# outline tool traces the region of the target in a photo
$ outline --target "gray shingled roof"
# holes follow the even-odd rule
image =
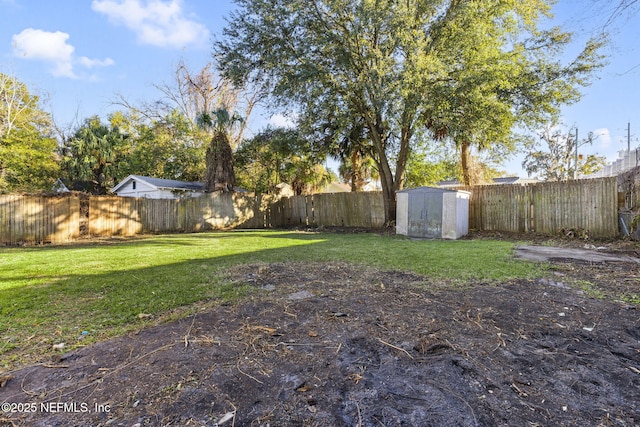
[[[199,182],[188,182],[182,181],[148,177],[135,175],[132,175],[131,177],[147,183],[156,187],[165,189],[180,190],[204,191],[204,184]]]
[[[517,182],[521,179],[515,175],[510,177],[499,177],[492,180],[493,184],[512,184]],[[437,185],[441,186],[450,185],[462,185],[456,178],[451,180],[447,180],[438,182]]]
[[[512,176],[510,177],[504,177],[494,178],[493,181],[496,184],[512,184],[518,181],[520,178],[516,176]]]

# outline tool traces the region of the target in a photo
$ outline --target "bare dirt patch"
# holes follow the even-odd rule
[[[587,263],[559,260],[544,279],[493,284],[477,282],[455,287],[425,277],[399,272],[382,272],[342,263],[244,265],[228,271],[231,279],[240,285],[248,284],[256,290],[237,304],[210,307],[191,317],[77,350],[56,360],[5,374],[0,401],[12,403],[0,417],[0,425],[57,426],[456,426],[631,426],[640,424],[640,309],[632,298],[639,293],[640,269],[637,263]]]

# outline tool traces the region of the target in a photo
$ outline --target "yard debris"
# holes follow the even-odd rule
[[[306,290],[301,290],[303,291],[296,292],[288,295],[286,299],[294,301],[298,300],[301,300],[313,297],[312,293]]]
[[[137,315],[138,319],[145,320],[145,319],[149,319],[153,318],[153,315],[151,314],[144,313],[140,313]]]
[[[387,424],[420,425],[486,425],[499,418],[513,425],[640,425],[640,388],[629,386],[629,381],[640,377],[640,326],[637,322],[638,304],[616,297],[638,287],[629,277],[640,277],[640,266],[625,264],[563,264],[551,264],[563,274],[551,277],[572,285],[568,289],[531,279],[515,279],[490,285],[471,278],[462,292],[437,279],[338,262],[270,265],[266,274],[255,279],[256,290],[265,283],[276,283],[276,293],[254,292],[229,304],[212,305],[195,316],[142,328],[136,333],[75,349],[68,354],[68,369],[46,369],[42,364],[15,371],[0,393],[16,402],[55,399],[108,403],[118,411],[111,414],[85,413],[25,414],[18,417],[6,413],[18,425],[107,425],[110,419],[123,426],[154,425],[161,415],[166,425],[204,425],[225,427],[259,425],[378,425]],[[245,284],[247,273],[257,271],[255,264],[230,268],[230,281]],[[594,284],[607,298],[592,298],[576,286],[576,278]],[[295,301],[287,300],[287,295],[301,290],[302,283],[317,296]],[[582,328],[594,325],[587,338]],[[55,342],[72,339],[63,334]],[[272,338],[282,332],[285,338]]]
[[[331,312],[331,317],[338,318],[344,317],[348,317],[348,315],[347,313],[339,312]]]
[[[58,368],[64,369],[69,368],[69,365],[65,365],[48,363],[44,363],[42,366],[49,368],[60,369]]]
[[[522,390],[514,383],[512,383],[511,386],[518,394],[521,397],[528,397],[528,394]]]
[[[640,370],[632,366],[628,366],[629,369],[633,372],[637,374],[640,374]]]
[[[7,383],[14,378],[13,377],[13,376],[9,374],[4,375],[0,376],[0,388],[4,388]]]
[[[258,325],[256,326],[249,326],[248,329],[251,330],[263,331],[272,336],[276,335],[280,336],[282,334],[276,334],[277,330],[277,329],[265,326]]]
[[[216,424],[218,426],[220,426],[235,418],[236,414],[235,410],[230,412],[227,412],[224,416],[219,419]]]
[[[404,352],[409,358],[413,359],[413,355],[412,357],[406,350],[402,348],[389,343],[382,340],[383,339],[378,338],[378,342],[379,341],[383,344],[400,351]]]
[[[60,343],[52,345],[52,349],[55,350],[60,350],[66,347],[66,343],[62,342],[63,343]]]
[[[361,374],[364,372],[361,372],[357,373],[353,373],[347,376],[347,379],[352,381],[356,384],[357,384],[366,378]]]

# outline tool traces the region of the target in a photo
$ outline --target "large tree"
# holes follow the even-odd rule
[[[368,138],[365,124],[356,117],[349,117],[349,122],[342,122],[344,115],[339,116],[333,113],[322,110],[322,106],[318,104],[320,110],[307,109],[302,116],[298,116],[298,128],[300,133],[305,135],[314,142],[314,149],[316,153],[322,153],[340,161],[338,173],[345,183],[349,183],[353,192],[362,190],[368,178],[379,178],[371,152],[372,148]]]
[[[0,192],[23,191],[50,190],[57,176],[58,170],[56,155],[57,143],[53,136],[53,128],[50,115],[41,109],[38,97],[30,93],[26,85],[11,75],[0,73]]]
[[[199,122],[203,129],[211,131],[211,139],[206,151],[206,170],[204,180],[204,185],[205,191],[212,192],[212,191],[233,192],[235,185],[235,174],[233,158],[233,147],[232,149],[234,130],[238,127],[242,126],[244,120],[235,112],[231,113],[225,108],[220,108],[211,112],[204,112],[200,115]]]
[[[85,120],[62,149],[62,159],[61,166],[68,183],[74,187],[95,194],[105,194],[122,179],[127,175],[122,166],[126,163],[126,150],[125,145],[127,137],[118,127],[102,123],[99,117],[95,116]]]
[[[277,186],[282,183],[290,184],[296,194],[306,193],[330,182],[332,177],[321,164],[326,157],[323,151],[316,151],[308,138],[302,138],[298,129],[278,128],[268,128],[244,142],[235,154],[238,168],[239,185],[258,193],[272,193],[277,192]]]
[[[522,165],[530,176],[534,175],[547,181],[558,181],[574,179],[579,175],[588,175],[602,169],[606,161],[605,157],[594,154],[585,155],[579,154],[579,148],[587,144],[591,145],[596,138],[593,133],[589,133],[585,139],[576,139],[575,129],[571,128],[565,131],[559,126],[548,126],[539,136],[546,146],[547,150],[536,150],[529,151]]]
[[[259,98],[260,92],[247,90],[241,85],[235,85],[228,79],[217,74],[211,63],[206,64],[200,71],[195,71],[189,68],[184,61],[180,61],[174,71],[173,79],[169,82],[153,85],[163,94],[160,99],[137,106],[132,105],[125,97],[120,96],[116,103],[127,107],[130,115],[145,119],[149,126],[159,130],[165,122],[168,126],[164,134],[173,133],[175,121],[166,119],[172,117],[186,119],[191,128],[189,133],[196,146],[204,146],[204,157],[205,169],[199,179],[204,180],[207,191],[232,191],[234,186],[233,151],[237,149],[242,139],[255,104]]]
[[[304,112],[301,116],[326,122],[329,117],[340,125],[336,130],[345,134],[352,128],[351,122],[363,122],[367,143],[380,175],[387,221],[395,220],[395,192],[402,188],[407,160],[417,131],[429,126],[437,137],[455,138],[462,150],[472,144],[491,144],[494,135],[508,133],[521,118],[533,120],[540,116],[548,95],[580,83],[594,62],[595,50],[591,45],[586,53],[567,66],[557,63],[555,55],[568,41],[568,37],[556,30],[545,32],[537,30],[537,21],[549,11],[549,3],[542,0],[362,0],[236,0],[240,8],[230,19],[222,40],[215,44],[215,53],[224,72],[238,82],[260,84],[269,90],[277,104],[291,106]],[[455,124],[461,116],[467,123]]]
[[[140,114],[133,109],[123,112],[116,112],[109,117],[109,123],[111,127],[119,129],[127,135],[127,141],[120,147],[125,157],[119,168],[119,173],[126,175],[132,174],[187,181],[200,181],[205,174],[205,156],[209,135],[192,124],[190,120],[177,110],[169,111],[163,115],[151,118]]]

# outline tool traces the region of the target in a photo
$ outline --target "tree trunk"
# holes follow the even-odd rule
[[[386,152],[385,140],[379,123],[381,122],[379,116],[376,121],[372,121],[370,117],[365,117],[368,123],[375,154],[374,159],[377,165],[382,188],[384,209],[385,213],[385,226],[391,226],[396,221],[396,190],[393,173],[390,167]]]
[[[353,192],[362,191],[364,185],[362,156],[358,150],[354,150],[351,155],[351,191]]]
[[[213,137],[206,153],[206,170],[204,182],[205,191],[210,192],[214,191],[231,192],[234,190],[235,180],[235,176],[233,164],[233,155],[228,136],[223,132],[216,132]]]
[[[470,144],[467,142],[463,142],[461,145],[461,157],[462,179],[462,184],[466,186],[471,185],[471,170],[470,172],[471,163]]]
[[[377,161],[382,189],[385,214],[385,226],[389,226],[395,222],[396,218],[396,188],[394,184],[394,178],[386,156],[386,153],[383,151],[378,153],[380,159]]]

